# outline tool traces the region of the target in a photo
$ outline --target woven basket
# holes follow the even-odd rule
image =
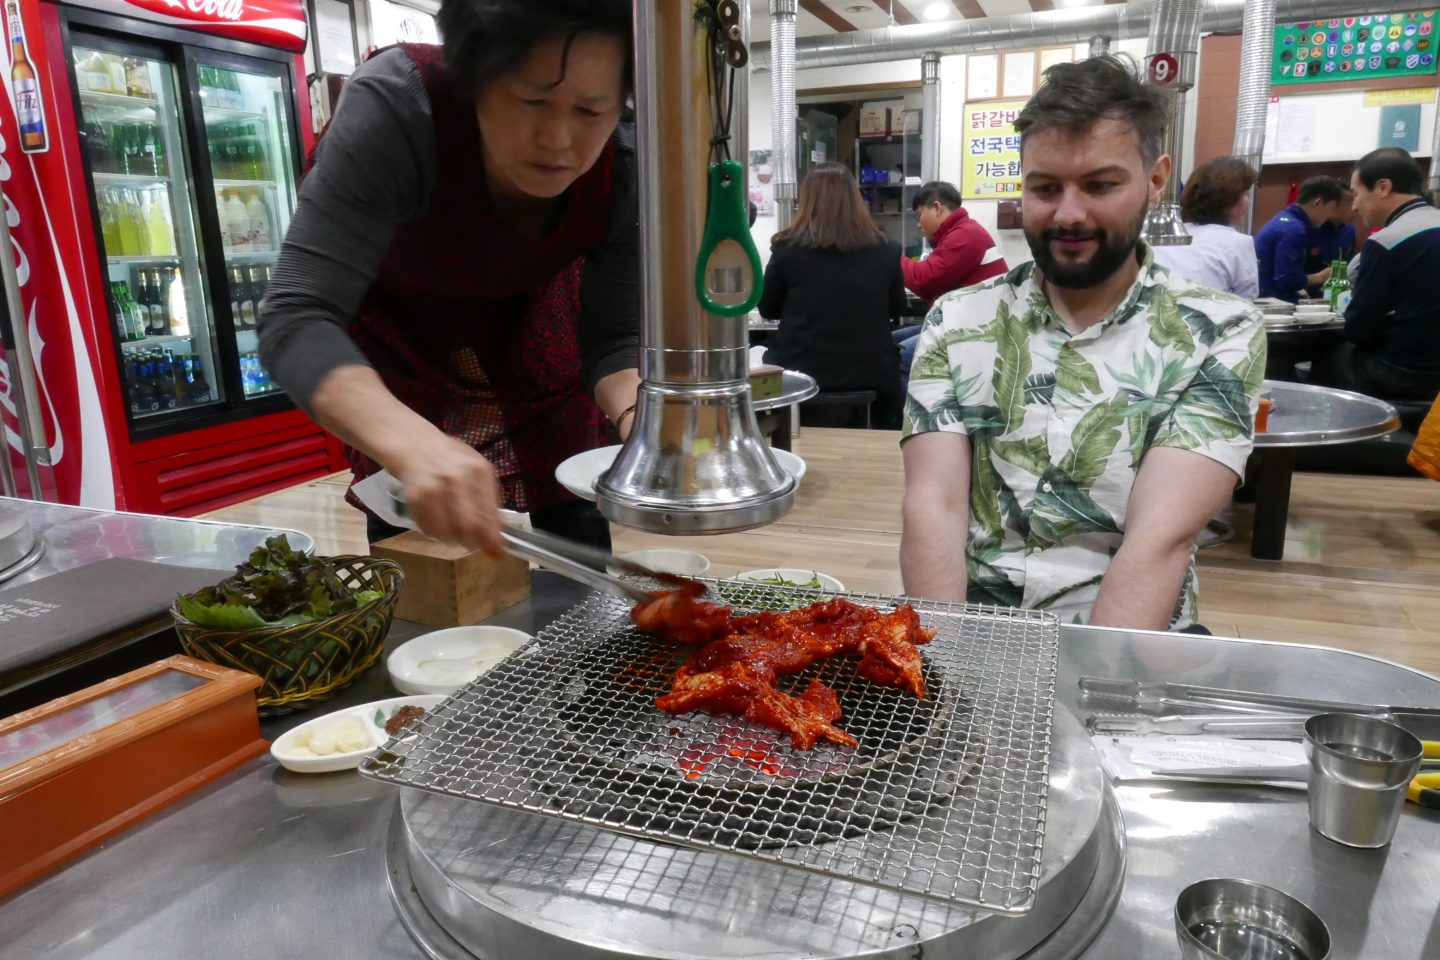
[[[341,582],[350,590],[381,590],[385,596],[353,611],[295,625],[241,629],[219,629],[203,627],[188,620],[178,611],[178,603],[171,611],[183,650],[188,656],[259,675],[263,682],[256,694],[261,716],[271,716],[307,708],[334,695],[377,662],[381,654],[405,575],[396,562],[365,556],[339,556],[328,559]]]

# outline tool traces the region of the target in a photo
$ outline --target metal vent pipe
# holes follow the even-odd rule
[[[746,529],[779,519],[793,504],[795,481],[781,469],[757,428],[748,380],[748,339],[745,315],[726,317],[703,309],[697,290],[697,272],[707,215],[714,130],[707,64],[710,54],[705,24],[696,18],[691,3],[636,3],[636,80],[642,276],[641,384],[632,431],[611,468],[596,481],[597,505],[608,520],[638,529],[671,534],[713,533]],[[724,259],[723,273],[738,280],[727,296],[752,289],[748,258],[733,239],[718,243],[705,268]],[[730,131],[746,131],[748,117],[737,108]],[[749,82],[746,69],[734,71],[737,85]],[[745,161],[743,136],[731,149]],[[737,89],[737,107],[747,102]]]
[[[1432,140],[1431,155],[1427,188],[1431,194],[1430,199],[1432,204],[1440,207],[1440,89],[1437,89],[1436,108],[1436,119],[1435,128]]]
[[[1204,0],[1158,0],[1147,43],[1146,72],[1148,80],[1164,91],[1170,102],[1170,121],[1166,129],[1164,150],[1172,159],[1172,172],[1159,201],[1145,218],[1144,239],[1152,245],[1186,245],[1192,241],[1181,220],[1178,199],[1182,171],[1186,93],[1195,83]]]
[[[1089,38],[1088,45],[1087,56],[1091,58],[1108,55],[1111,51],[1112,38],[1102,34],[1098,34]]]
[[[772,182],[777,232],[790,227],[797,199],[797,159],[795,155],[796,133],[795,27],[797,0],[770,0],[771,30],[771,116]]]
[[[795,43],[795,69],[917,59],[932,50],[944,56],[1041,46],[1087,43],[1093,35],[1107,35],[1117,40],[1147,35],[1158,6],[1133,3],[1122,5],[1103,5],[975,19],[906,25],[804,38]],[[1276,0],[1276,16],[1279,22],[1316,20],[1349,16],[1360,13],[1358,0]],[[1209,0],[1204,7],[1200,30],[1205,33],[1237,33],[1242,29],[1246,0]],[[1422,0],[1392,0],[1382,7],[1392,13],[1433,9],[1436,4]],[[751,69],[768,69],[774,48],[771,44],[754,44]]]
[[[940,55],[937,51],[926,52],[921,61],[922,75],[922,154],[920,175],[923,182],[939,180],[940,100]]]
[[[1241,60],[1236,129],[1232,151],[1233,155],[1247,162],[1258,175],[1263,165],[1273,54],[1276,1],[1272,0],[1254,0],[1246,5],[1243,19]],[[1251,188],[1251,203],[1247,212],[1246,232],[1253,231],[1255,188]]]

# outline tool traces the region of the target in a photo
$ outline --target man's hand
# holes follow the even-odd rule
[[[1205,456],[1186,450],[1158,447],[1145,454],[1129,498],[1124,541],[1107,569],[1089,622],[1094,625],[1153,630],[1168,630],[1199,531],[1229,500],[1238,477],[1229,468]]]
[[[968,535],[971,450],[969,437],[960,434],[938,432],[915,435],[906,440],[902,448],[905,476],[905,487],[900,562],[904,591],[910,596],[945,601],[965,601],[967,588],[966,549]]]
[[[1313,287],[1323,285],[1331,277],[1333,269],[1333,265],[1325,267],[1322,271],[1307,276],[1306,287]]]

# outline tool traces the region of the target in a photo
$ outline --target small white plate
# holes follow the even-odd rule
[[[794,586],[804,586],[815,580],[819,581],[820,587],[809,587],[830,592],[844,592],[844,586],[837,578],[809,569],[783,568],[764,569],[747,571],[736,574],[735,579],[759,582],[777,579],[787,580]],[[773,584],[779,586],[786,586],[786,584]]]
[[[284,733],[272,743],[270,753],[286,769],[301,773],[320,773],[354,769],[379,746],[390,738],[382,726],[401,707],[411,705],[430,710],[446,699],[438,694],[394,698],[341,709],[315,718]],[[308,743],[314,734],[346,718],[356,719],[370,743],[362,749],[316,756],[295,752],[296,744]]]
[[[392,683],[400,691],[411,694],[449,694],[473,680],[530,640],[531,636],[523,631],[497,626],[466,626],[435,631],[410,640],[394,650],[386,661]]]
[[[556,480],[574,495],[593,502],[596,498],[594,484],[610,467],[621,448],[620,444],[596,449],[572,456],[556,467],[555,474]],[[798,485],[806,473],[806,462],[800,457],[790,452],[772,448],[772,452],[782,469],[791,474]]]
[[[698,552],[665,548],[653,548],[634,551],[619,555],[619,559],[639,564],[657,572],[690,577],[702,576],[709,571],[711,564],[708,558]]]

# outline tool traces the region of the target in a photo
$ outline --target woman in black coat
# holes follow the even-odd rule
[[[890,335],[890,318],[899,316],[906,304],[899,248],[870,219],[853,175],[842,164],[826,163],[816,166],[801,182],[797,211],[791,227],[775,235],[758,310],[763,317],[782,321],[764,360],[811,375],[822,391],[873,390],[878,395],[871,416],[875,427],[898,428],[903,403],[897,349]]]

